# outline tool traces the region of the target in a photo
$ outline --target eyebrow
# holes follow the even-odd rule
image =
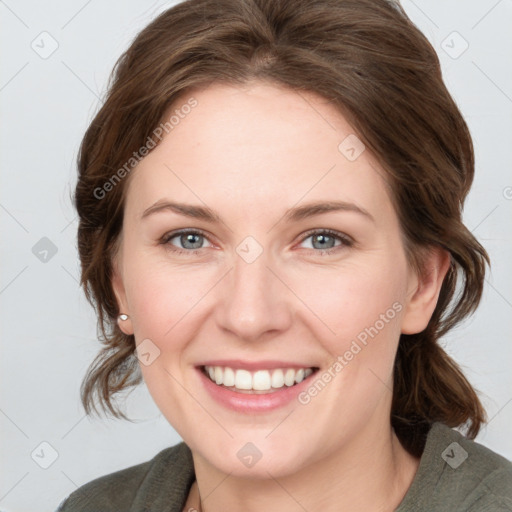
[[[353,203],[342,201],[329,201],[327,202],[315,202],[292,208],[287,211],[283,217],[286,222],[292,222],[301,220],[318,215],[331,212],[354,212],[362,216],[375,223],[374,217],[365,209]],[[159,212],[170,211],[191,218],[202,220],[211,223],[219,223],[223,222],[220,216],[208,207],[175,202],[163,199],[158,201],[148,208],[142,213],[141,220],[149,216]]]

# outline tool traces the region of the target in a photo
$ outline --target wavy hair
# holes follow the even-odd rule
[[[377,155],[387,175],[409,262],[421,271],[421,255],[430,247],[440,246],[450,253],[451,265],[442,286],[437,306],[426,329],[419,334],[401,336],[395,363],[391,422],[402,444],[413,454],[420,454],[428,427],[436,420],[452,427],[466,427],[468,437],[475,438],[486,415],[474,389],[439,343],[440,338],[475,310],[481,298],[488,254],[462,222],[462,208],[474,176],[474,152],[469,129],[443,81],[437,54],[422,32],[411,22],[398,2],[391,0],[187,0],[168,9],[142,30],[114,67],[104,102],[84,135],[78,158],[78,179],[74,199],[79,218],[78,245],[81,267],[81,284],[98,315],[98,334],[103,346],[90,366],[81,386],[82,402],[88,415],[100,405],[104,412],[127,418],[113,401],[116,394],[142,382],[134,350],[134,337],[123,334],[115,322],[119,312],[111,282],[113,258],[122,227],[124,203],[128,179],[121,180],[101,199],[97,193],[149,138],[171,106],[190,89],[205,87],[214,82],[241,84],[260,79],[298,91],[310,91],[330,101],[349,121],[358,137]]]

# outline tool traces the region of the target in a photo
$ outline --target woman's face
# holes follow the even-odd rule
[[[200,459],[226,473],[263,477],[285,475],[389,430],[393,363],[400,333],[423,330],[431,313],[414,306],[419,281],[406,262],[399,223],[383,179],[384,171],[353,134],[353,129],[334,107],[318,96],[254,82],[243,88],[217,84],[193,94],[196,106],[179,110],[191,97],[175,104],[179,119],[157,147],[132,171],[126,201],[122,238],[113,281],[121,311],[131,316],[122,326],[125,333],[134,333],[143,377],[159,409]],[[221,383],[214,383],[206,374],[208,370]]]

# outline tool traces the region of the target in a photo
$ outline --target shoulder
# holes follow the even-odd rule
[[[97,478],[80,487],[68,496],[60,505],[56,512],[108,512],[119,512],[123,510],[144,510],[146,504],[162,495],[162,483],[166,482],[166,499],[179,500],[185,495],[193,479],[193,467],[190,449],[182,442],[174,446],[163,450],[150,460]]]
[[[443,444],[439,448],[446,446],[441,454],[442,459],[446,464],[444,482],[449,483],[457,483],[461,500],[467,504],[469,512],[493,512],[512,511],[512,462],[497,453],[477,442],[468,439],[458,432],[438,423],[439,439]]]
[[[447,471],[448,476],[452,475],[457,472],[464,476],[465,480],[471,483],[481,485],[485,483],[488,490],[492,490],[498,493],[503,491],[506,496],[512,499],[512,462],[497,453],[477,442],[466,438],[461,433],[437,422],[432,428],[432,448],[439,452],[442,448],[441,458],[445,464],[452,471]],[[493,488],[490,482],[497,482]],[[507,483],[507,486],[501,486],[500,483]]]
[[[415,503],[409,510],[463,511],[468,512],[499,512],[512,511],[512,462],[477,442],[468,439],[458,432],[440,423],[434,423],[431,427],[416,476],[403,504]]]

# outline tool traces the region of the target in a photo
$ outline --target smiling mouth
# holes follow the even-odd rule
[[[210,380],[219,386],[241,393],[256,394],[274,393],[283,388],[293,387],[309,377],[319,369],[315,367],[293,368],[277,368],[270,370],[265,369],[253,371],[249,371],[244,369],[236,369],[224,366],[202,366],[201,370]]]

